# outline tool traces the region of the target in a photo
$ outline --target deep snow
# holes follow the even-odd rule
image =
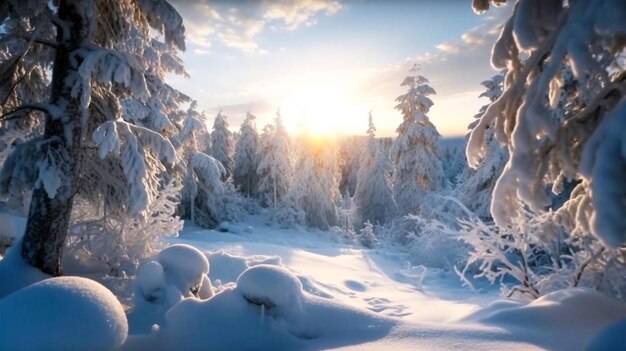
[[[585,350],[587,345],[594,344],[593,350],[618,349],[622,346],[626,305],[591,290],[574,289],[552,293],[532,302],[503,300],[499,296],[499,288],[474,281],[479,293],[473,293],[462,285],[455,273],[406,264],[405,253],[396,248],[367,249],[342,242],[336,233],[315,231],[278,229],[267,225],[265,216],[255,215],[238,224],[225,224],[219,230],[205,230],[187,224],[179,238],[167,238],[170,247],[140,266],[134,290],[133,307],[128,310],[129,337],[121,350],[318,350],[325,349],[358,350],[537,350]],[[8,256],[0,264],[0,279],[12,280],[16,275],[6,275],[8,268],[16,266],[10,250]],[[14,324],[15,314],[9,315],[0,308],[0,329]],[[6,303],[32,286],[0,300],[0,306]]]

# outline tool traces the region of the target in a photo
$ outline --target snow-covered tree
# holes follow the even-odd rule
[[[206,127],[206,116],[196,111],[196,104],[194,101],[189,108],[182,129],[175,137],[178,152],[182,159],[177,168],[177,173],[180,177],[183,185],[181,204],[179,210],[182,217],[190,220],[197,225],[206,228],[214,228],[222,222],[227,220],[232,221],[237,219],[243,212],[241,201],[230,180],[226,178],[226,171],[221,162],[203,152],[206,148],[206,142],[208,134]]]
[[[79,0],[61,0],[52,4],[45,0],[9,1],[0,4],[0,16],[5,33],[2,42],[1,69],[3,73],[0,84],[10,94],[3,101],[1,120],[23,118],[25,112],[40,111],[45,115],[42,135],[16,146],[4,163],[0,178],[0,194],[4,196],[26,189],[33,190],[22,249],[24,260],[47,273],[58,275],[62,274],[61,255],[67,234],[74,199],[79,198],[102,202],[108,208],[148,220],[150,204],[158,199],[157,188],[165,183],[157,177],[177,160],[173,145],[157,131],[133,123],[133,118],[119,101],[134,99],[148,106],[152,96],[166,87],[162,81],[166,72],[181,73],[182,67],[176,59],[176,52],[184,49],[184,29],[182,19],[171,5],[164,0],[118,1]],[[41,85],[45,84],[44,72],[52,79],[46,89],[48,96],[22,94],[20,86],[31,79]],[[25,54],[31,47],[45,47],[48,53],[34,59]],[[167,129],[169,123],[151,117],[151,128]]]
[[[330,140],[318,140],[306,135],[299,138],[302,142],[299,147],[293,186],[289,190],[288,197],[294,198],[299,209],[304,212],[306,226],[327,230],[337,224],[338,217],[336,204],[340,197],[338,188],[339,180],[339,175],[337,151],[335,146]]]
[[[510,158],[494,189],[491,211],[497,224],[506,225],[511,221],[519,207],[519,200],[533,212],[542,213],[550,204],[550,198],[544,189],[553,183],[553,191],[559,193],[565,180],[582,179],[571,198],[559,212],[558,220],[574,234],[592,233],[608,247],[623,249],[626,239],[626,190],[623,185],[626,178],[626,157],[623,150],[626,143],[626,105],[625,90],[626,75],[623,60],[619,60],[626,46],[625,40],[615,40],[626,36],[626,3],[621,0],[544,1],[520,0],[515,3],[513,13],[502,29],[498,40],[494,46],[491,60],[494,67],[508,69],[502,96],[489,107],[472,132],[467,147],[468,163],[473,167],[478,167],[487,150],[485,139],[486,128],[491,125],[499,142],[507,145]],[[555,113],[565,81],[563,66],[568,66],[579,84],[570,91],[568,113]],[[487,10],[490,1],[473,1],[476,12]]]
[[[484,220],[491,219],[490,207],[491,203],[491,197],[496,181],[501,174],[508,157],[507,150],[501,146],[495,138],[493,128],[487,127],[490,129],[485,133],[486,153],[475,170],[470,170],[465,174],[463,182],[459,186],[457,190],[457,197],[471,210],[479,217]],[[489,104],[482,106],[478,114],[475,115],[476,120],[469,125],[470,132],[484,114],[489,105],[498,99],[502,93],[503,75],[505,71],[481,83],[487,90],[478,96],[489,98]]]
[[[259,161],[259,137],[255,125],[256,116],[248,112],[246,118],[240,128],[240,136],[237,141],[236,146],[234,160],[235,165],[234,174],[234,179],[235,185],[239,187],[241,191],[249,197],[255,195],[258,181],[257,169]]]
[[[225,177],[229,177],[232,175],[233,165],[233,161],[232,157],[233,153],[233,149],[232,134],[228,128],[227,116],[226,116],[220,111],[215,118],[211,135],[211,155],[221,163],[226,171]]]
[[[259,181],[258,191],[265,203],[275,207],[283,198],[289,189],[292,181],[292,168],[290,159],[291,155],[290,142],[289,137],[283,125],[281,117],[278,111],[272,127],[265,127],[261,136],[261,158],[257,170]]]
[[[379,224],[384,224],[394,216],[396,211],[396,204],[393,195],[393,191],[390,176],[390,167],[387,156],[377,145],[375,137],[375,128],[370,111],[369,118],[367,149],[364,154],[361,163],[361,168],[359,169],[357,185],[354,197],[355,215],[358,224],[369,222]]]
[[[400,96],[396,99],[398,103],[396,107],[402,114],[403,121],[396,130],[398,135],[394,142],[391,153],[394,167],[393,173],[394,193],[400,214],[414,214],[420,212],[421,199],[430,192],[440,189],[442,185],[444,176],[441,162],[439,158],[438,144],[439,134],[436,128],[430,121],[427,115],[434,102],[427,96],[435,94],[434,89],[428,85],[428,80],[422,76],[418,74],[419,68],[416,64],[410,71],[410,75],[405,78],[401,85],[408,88],[407,93]]]

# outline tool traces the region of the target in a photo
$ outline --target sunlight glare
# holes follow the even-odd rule
[[[332,135],[352,132],[363,128],[354,128],[355,118],[363,117],[362,104],[352,96],[353,82],[345,75],[311,74],[296,77],[291,76],[279,84],[284,87],[281,93],[282,98],[277,103],[281,108],[281,112],[287,127],[291,132],[299,133],[304,131],[314,135]]]

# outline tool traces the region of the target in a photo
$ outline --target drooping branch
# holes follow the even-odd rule
[[[17,107],[11,111],[0,116],[0,121],[9,120],[19,117],[11,116],[16,113],[23,110],[36,110],[41,111],[48,114],[52,116],[59,116],[59,109],[52,105],[48,104],[36,103],[31,104],[25,104]]]

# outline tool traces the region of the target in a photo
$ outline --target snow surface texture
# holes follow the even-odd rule
[[[408,266],[402,253],[387,249],[369,250],[338,243],[324,233],[299,230],[278,230],[267,226],[265,216],[252,216],[244,220],[247,230],[236,233],[202,230],[188,225],[179,238],[171,239],[172,243],[188,243],[206,252],[211,266],[211,277],[218,293],[204,301],[193,298],[184,299],[167,312],[163,321],[151,334],[131,337],[122,350],[156,350],[179,349],[191,350],[222,349],[253,350],[309,350],[332,349],[355,350],[545,350],[583,351],[601,329],[626,317],[626,306],[591,290],[573,289],[554,293],[530,303],[510,301],[502,301],[489,305],[499,294],[498,289],[475,281],[475,287],[482,292],[475,295],[462,287],[457,277],[447,271]],[[613,337],[619,337],[618,332],[612,331]]]
[[[508,330],[517,337],[522,338],[547,349],[575,350],[589,344],[591,338],[600,330],[610,324],[626,317],[626,305],[610,298],[599,292],[588,289],[576,288],[558,291],[543,296],[527,304],[513,301],[499,301],[466,317],[464,321],[472,321],[495,325]],[[600,348],[604,350],[611,350],[615,348]],[[622,336],[625,329],[621,328]],[[599,340],[597,345],[603,345]]]
[[[82,277],[59,277],[47,279],[27,287],[0,300],[0,350],[94,350],[115,350],[125,342],[128,332],[128,325],[122,306],[111,292],[97,282]]]

